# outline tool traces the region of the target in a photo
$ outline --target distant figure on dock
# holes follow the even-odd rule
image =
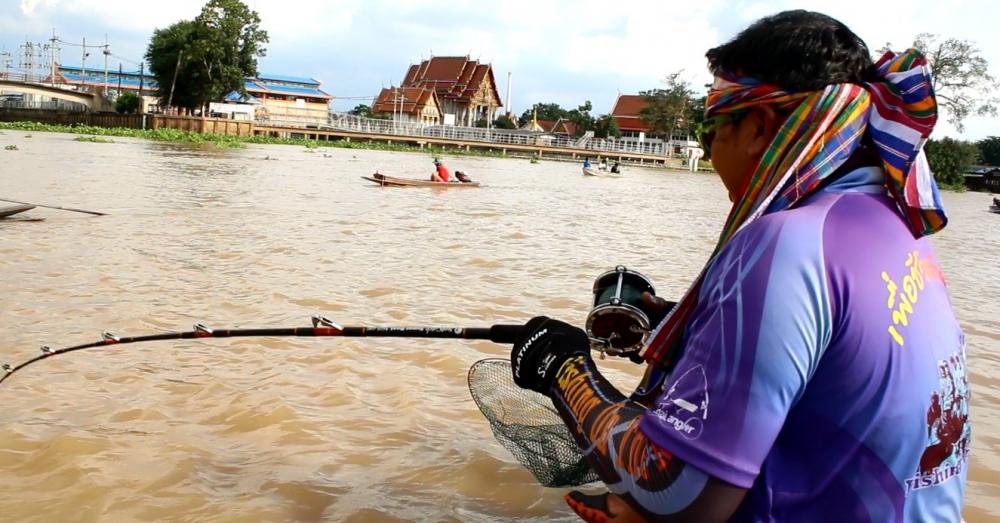
[[[688,166],[689,170],[693,172],[697,172],[698,168],[698,163],[700,159],[704,156],[704,152],[701,148],[695,147],[687,147],[686,150],[688,162]]]
[[[436,166],[436,170],[431,176],[431,181],[440,182],[446,183],[450,181],[450,174],[447,168],[443,164],[440,159],[436,158],[434,160],[434,165]]]

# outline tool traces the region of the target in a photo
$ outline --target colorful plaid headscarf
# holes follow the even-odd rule
[[[652,364],[669,367],[675,361],[685,328],[696,305],[705,273],[718,254],[737,232],[762,215],[790,208],[811,194],[855,152],[866,135],[871,138],[883,162],[888,192],[894,199],[916,238],[942,230],[947,221],[937,188],[922,149],[936,122],[937,112],[930,71],[925,58],[914,49],[899,55],[888,52],[876,63],[882,81],[863,84],[834,84],[814,92],[790,92],[752,79],[723,75],[717,76],[706,100],[706,117],[744,111],[755,106],[769,105],[785,109],[794,109],[762,157],[741,198],[734,204],[710,259],[691,288],[650,337],[643,357]]]

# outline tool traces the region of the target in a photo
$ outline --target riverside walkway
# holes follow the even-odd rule
[[[277,121],[256,123],[253,128],[253,134],[277,137],[328,140],[364,141],[407,144],[422,147],[436,147],[486,151],[525,156],[579,158],[588,157],[595,158],[599,157],[642,165],[667,165],[671,158],[667,144],[661,142],[641,143],[629,141],[597,139],[590,134],[577,138],[560,137],[523,131],[434,125],[428,126],[332,113],[328,124],[309,126]]]

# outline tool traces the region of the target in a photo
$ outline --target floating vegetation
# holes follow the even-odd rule
[[[74,140],[79,142],[98,143],[114,143],[114,141],[110,139],[93,136],[79,136]]]
[[[395,143],[352,140],[311,140],[303,138],[283,138],[267,136],[235,136],[206,133],[199,133],[163,128],[148,130],[125,128],[106,128],[79,124],[71,125],[61,125],[22,121],[23,122],[0,122],[0,129],[17,130],[36,132],[58,132],[97,136],[109,136],[138,138],[158,141],[200,144],[209,144],[222,148],[243,148],[247,144],[268,144],[297,145],[312,149],[324,147],[351,149],[425,153],[436,156],[508,157],[500,151],[488,151],[466,150],[458,148],[425,147]],[[356,161],[356,157],[352,157],[352,161]]]
[[[11,144],[4,147],[6,148],[3,149],[10,151],[17,151],[18,149],[17,145]]]

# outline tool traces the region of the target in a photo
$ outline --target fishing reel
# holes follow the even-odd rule
[[[592,309],[586,318],[585,329],[591,340],[591,348],[602,355],[625,356],[636,355],[643,347],[652,327],[649,317],[641,308],[643,292],[648,292],[655,296],[655,290],[650,280],[641,274],[619,265],[612,270],[601,274],[595,281],[593,287],[594,300]]]

